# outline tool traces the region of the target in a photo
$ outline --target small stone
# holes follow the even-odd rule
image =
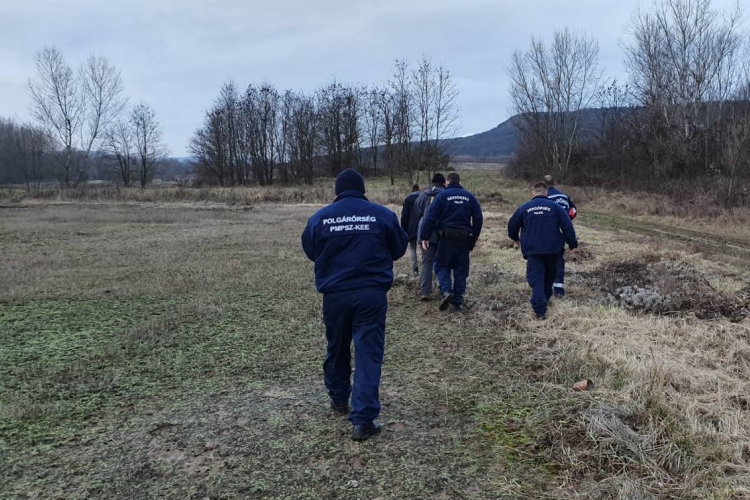
[[[352,488],[356,488],[359,487],[359,481],[355,480],[350,480],[348,483],[348,487]]]

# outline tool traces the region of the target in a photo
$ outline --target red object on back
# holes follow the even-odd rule
[[[570,208],[568,214],[571,220],[576,218],[577,213],[576,209],[572,208]]]

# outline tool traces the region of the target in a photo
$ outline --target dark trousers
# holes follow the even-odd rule
[[[468,243],[445,240],[441,240],[439,244],[435,260],[435,271],[437,275],[441,293],[454,293],[453,304],[462,304],[466,288],[466,282],[469,274],[470,266],[470,253]]]
[[[561,297],[565,295],[564,285],[565,267],[565,260],[563,257],[563,252],[558,257],[557,261],[555,278],[553,286],[554,294]]]
[[[527,280],[529,285],[532,289],[532,293],[530,302],[535,313],[539,316],[546,314],[547,308],[547,303],[552,296],[553,290],[553,285],[556,273],[558,254],[544,254],[542,255],[531,255],[527,256]]]
[[[325,385],[332,400],[337,403],[347,403],[351,394],[351,411],[349,419],[354,425],[368,424],[380,415],[379,389],[385,342],[385,328],[387,309],[387,295],[385,291],[370,289],[363,289],[323,295],[323,317],[326,328],[327,346],[327,355],[323,365]],[[355,367],[353,389],[351,383],[351,345],[354,341]]]
[[[433,273],[434,261],[438,246],[437,243],[430,245],[427,250],[422,249],[422,268],[420,271],[420,295],[427,296],[432,293],[433,283]]]

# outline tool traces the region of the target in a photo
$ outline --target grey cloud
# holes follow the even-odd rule
[[[0,116],[28,117],[28,98],[24,86],[34,70],[34,54],[45,45],[56,45],[74,65],[93,52],[105,55],[121,71],[127,92],[133,100],[151,103],[163,125],[173,154],[183,155],[189,138],[225,80],[232,79],[241,85],[268,80],[279,87],[311,91],[336,77],[341,81],[368,83],[384,82],[396,57],[416,61],[423,52],[446,64],[455,77],[461,93],[463,133],[476,133],[494,126],[510,114],[505,69],[513,50],[526,48],[532,35],[548,39],[555,30],[566,26],[593,34],[601,43],[602,61],[609,74],[622,77],[620,40],[632,12],[638,7],[639,0],[606,1],[600,0],[530,0],[525,2],[490,0],[317,0],[281,0],[265,2],[234,0],[136,0],[125,2],[104,2],[92,0],[0,0]],[[733,0],[716,1],[717,7],[727,8]]]

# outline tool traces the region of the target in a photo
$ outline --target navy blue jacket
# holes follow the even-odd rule
[[[417,238],[417,231],[418,229],[420,216],[415,209],[415,203],[421,193],[418,190],[409,194],[404,201],[401,216],[401,227],[407,234],[410,241]]]
[[[473,235],[474,243],[479,237],[483,223],[483,217],[480,205],[474,196],[458,184],[450,184],[443,191],[436,195],[428,210],[420,235],[422,240],[429,240],[434,231],[443,231],[448,228],[464,230],[468,231]]]
[[[308,258],[315,262],[315,278],[317,290],[322,293],[331,293],[357,289],[374,288],[388,291],[393,283],[393,261],[403,257],[408,245],[407,235],[401,228],[395,213],[383,206],[369,202],[359,191],[345,191],[330,205],[319,210],[310,218],[302,235],[302,246]]]
[[[559,204],[568,214],[570,219],[574,219],[577,214],[577,210],[575,205],[571,199],[565,194],[558,190],[554,187],[549,187],[548,190],[547,197],[552,200]]]
[[[559,254],[563,252],[566,242],[572,250],[578,246],[575,231],[568,215],[560,205],[544,196],[540,195],[520,206],[508,222],[508,235],[513,241],[518,241],[520,232],[521,249],[524,257],[531,255],[550,254]]]

